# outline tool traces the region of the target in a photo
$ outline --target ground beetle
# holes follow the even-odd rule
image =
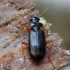
[[[46,47],[45,38],[45,34],[43,30],[41,30],[42,25],[43,24],[39,22],[40,18],[39,18],[42,14],[46,13],[45,12],[53,3],[49,5],[39,16],[39,17],[36,15],[32,15],[30,19],[31,22],[30,23],[31,29],[29,35],[29,52],[31,56],[34,60],[38,62],[42,60],[45,55],[46,51]],[[51,63],[52,63],[52,62],[51,61]]]
[[[32,58],[37,62],[41,61],[43,58],[46,52],[46,48],[45,39],[45,35],[43,30],[41,30],[42,25],[43,24],[38,21],[40,20],[37,15],[32,15],[30,19],[31,22],[30,23],[31,29],[29,35],[29,52]]]
[[[31,29],[29,26],[25,26],[25,27],[27,30],[27,32],[31,32],[29,34],[29,42],[28,43],[24,42],[21,43],[27,46],[28,44],[30,56],[32,57],[34,61],[39,62],[44,58],[46,52],[46,48],[48,49],[48,53],[47,57],[50,63],[53,65],[53,66],[55,70],[55,67],[50,58],[50,53],[52,49],[53,44],[53,40],[51,40],[45,41],[45,35],[46,31],[45,34],[43,30],[41,30],[42,25],[43,24],[39,22],[40,18],[39,18],[44,12],[45,14],[45,12],[53,3],[49,5],[39,16],[39,17],[36,15],[31,15],[30,20],[31,22],[30,23]],[[52,42],[51,46],[47,47],[46,46],[46,44],[50,43],[51,42]],[[20,31],[22,32],[17,35],[19,35],[24,31]]]

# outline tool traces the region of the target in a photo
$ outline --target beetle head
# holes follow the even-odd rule
[[[30,19],[31,22],[39,22],[40,18],[36,15],[32,15]]]

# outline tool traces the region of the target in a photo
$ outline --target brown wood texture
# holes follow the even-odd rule
[[[60,37],[58,33],[52,33],[51,29],[49,28],[51,28],[51,24],[50,23],[46,23],[46,25],[44,24],[45,27],[43,29],[46,33],[47,34],[45,38],[47,42],[48,41],[52,40],[53,42],[53,44],[52,49],[50,53],[50,61],[51,59],[53,66],[48,59],[49,49],[47,48],[50,48],[52,44],[52,42],[46,44],[46,54],[44,58],[41,62],[37,63],[31,59],[28,49],[28,46],[23,44],[23,42],[29,43],[28,42],[28,34],[29,34],[27,30],[29,26],[29,21],[30,23],[29,19],[32,14],[38,14],[38,11],[36,10],[32,11],[32,10],[34,7],[34,3],[33,3],[29,0],[3,0],[2,2],[1,0],[0,7],[0,70],[65,70],[69,70],[70,68],[70,56],[66,55],[65,51],[66,51],[65,47],[63,43],[63,39]],[[55,66],[55,69],[54,69],[53,64]]]

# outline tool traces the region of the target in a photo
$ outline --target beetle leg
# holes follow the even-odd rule
[[[45,31],[45,27],[48,25],[42,25],[42,29],[44,32],[46,38],[48,34],[48,32],[46,29]]]
[[[25,25],[25,29],[26,29],[28,33],[30,32],[31,28],[29,25]]]
[[[19,37],[24,31],[25,30],[21,30],[19,33],[11,36],[12,37],[12,41],[15,41],[17,37]]]
[[[18,34],[19,37],[24,31],[25,30],[21,30]]]
[[[22,42],[22,44],[28,46],[28,43],[26,42]]]
[[[21,30],[18,34],[12,36],[12,41],[13,41],[22,34],[25,30]],[[29,33],[31,29],[29,25],[26,25],[24,26],[28,33]]]
[[[46,47],[49,49],[48,52],[48,59],[49,61],[53,66],[55,70],[55,67],[50,58],[50,54],[52,50],[53,45],[53,41],[51,40],[49,40],[45,43],[49,44],[48,43],[52,42],[52,45],[50,47]]]
[[[24,64],[25,63],[25,59],[26,59],[24,52],[26,48],[27,50],[28,43],[24,42],[22,42],[22,52],[24,60]]]
[[[25,25],[24,27],[27,31],[29,33],[31,29],[29,25]],[[21,35],[25,30],[22,30],[18,33],[17,37]]]
[[[53,40],[49,40],[45,42],[47,43],[46,44],[53,42]]]
[[[44,30],[45,36],[46,38],[48,34],[48,31]]]

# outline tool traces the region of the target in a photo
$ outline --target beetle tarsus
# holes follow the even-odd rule
[[[28,43],[26,42],[22,42],[22,52],[24,60],[24,64],[25,62],[26,57],[24,53],[25,49],[27,49]]]
[[[52,50],[53,44],[53,40],[50,40],[46,41],[47,44],[52,42],[52,45],[46,48],[48,48],[48,59],[50,63],[51,63],[55,70],[55,68],[56,68],[52,62],[50,58],[50,55]]]

